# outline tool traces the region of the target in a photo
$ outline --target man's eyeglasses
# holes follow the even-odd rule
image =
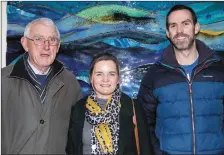
[[[42,37],[34,37],[34,39],[33,39],[26,37],[28,39],[32,41],[34,41],[35,44],[41,46],[45,44],[45,41],[48,41],[50,45],[53,45],[54,46],[59,44],[60,40],[54,37],[49,37],[47,40]]]

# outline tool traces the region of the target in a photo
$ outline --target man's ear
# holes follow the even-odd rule
[[[166,32],[167,38],[170,38],[169,32],[166,28]]]
[[[198,34],[200,30],[200,24],[197,22],[195,25],[195,34]]]
[[[21,38],[21,43],[25,51],[28,52],[27,39],[24,37]]]

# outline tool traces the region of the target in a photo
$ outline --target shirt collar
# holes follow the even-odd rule
[[[29,56],[27,59],[28,63],[34,72],[35,74],[42,75],[47,75],[51,67],[48,68],[46,72],[43,73],[41,72],[33,65],[31,63],[29,60]]]

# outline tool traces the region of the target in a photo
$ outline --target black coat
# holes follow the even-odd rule
[[[120,118],[120,129],[118,147],[118,154],[121,155],[137,155],[136,143],[135,139],[134,130],[135,125],[133,123],[133,107],[131,99],[126,95],[122,93],[121,98],[121,108],[119,116]],[[69,154],[79,155],[83,155],[83,144],[82,139],[84,122],[85,118],[85,114],[86,110],[85,106],[87,98],[87,97],[84,98],[78,101],[76,105],[72,107],[70,122],[68,136],[68,140],[66,149],[66,153]],[[135,104],[136,114],[137,124],[138,122],[139,139],[141,155],[148,155],[152,154],[151,151],[151,147],[149,147],[148,138],[147,132],[145,124],[146,124],[140,104]]]

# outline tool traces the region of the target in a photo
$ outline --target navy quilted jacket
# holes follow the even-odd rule
[[[143,80],[138,95],[138,101],[143,105],[148,122],[149,130],[151,137],[150,141],[153,146],[155,154],[217,154],[224,154],[224,105],[224,65],[223,60],[219,59],[205,44],[198,40],[196,42],[197,49],[199,53],[199,64],[192,70],[191,80],[188,80],[184,71],[177,62],[173,49],[171,45],[166,49],[160,61],[152,66],[148,71]]]

